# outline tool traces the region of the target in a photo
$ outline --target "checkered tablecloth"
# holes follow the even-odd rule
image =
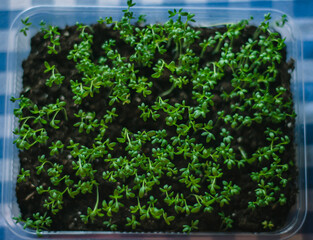
[[[313,0],[300,1],[294,0],[283,1],[279,0],[256,1],[252,0],[244,0],[242,1],[234,0],[144,0],[133,0],[139,5],[174,6],[216,7],[270,8],[280,10],[287,13],[294,18],[296,24],[299,28],[302,36],[303,44],[303,73],[306,105],[305,106],[307,137],[307,148],[308,156],[307,160],[308,172],[308,212],[306,220],[302,228],[292,239],[313,239],[313,146]],[[30,7],[38,5],[59,5],[64,6],[87,5],[126,5],[126,0],[0,0],[0,164],[3,159],[3,139],[6,137],[3,128],[5,119],[4,112],[5,105],[6,73],[6,61],[9,31],[10,25],[16,16],[22,11]],[[0,240],[5,239],[18,239],[15,235],[8,230],[7,225],[0,214]],[[0,194],[5,194],[2,191],[0,182]],[[3,181],[1,176],[0,181]]]

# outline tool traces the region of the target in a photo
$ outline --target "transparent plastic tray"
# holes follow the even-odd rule
[[[88,24],[96,23],[100,17],[111,16],[115,19],[121,19],[123,7],[72,7],[41,6],[31,8],[19,14],[12,24],[10,31],[11,36],[7,58],[7,81],[4,130],[7,137],[4,141],[3,164],[0,171],[3,179],[1,208],[7,225],[18,238],[37,238],[36,233],[28,228],[24,230],[21,224],[16,224],[12,218],[19,215],[19,209],[16,199],[15,192],[16,178],[19,171],[19,164],[18,151],[13,144],[13,130],[18,124],[13,115],[13,109],[17,106],[9,101],[11,96],[18,97],[22,87],[22,61],[27,58],[30,51],[30,38],[40,30],[39,24],[42,20],[48,24],[56,25],[62,28],[68,25],[73,25],[77,22]],[[305,120],[302,72],[301,68],[302,58],[302,44],[299,38],[299,32],[292,19],[288,15],[288,23],[282,28],[277,29],[286,39],[288,58],[293,58],[297,64],[292,76],[292,89],[297,117],[296,122],[296,139],[295,143],[296,149],[296,161],[299,172],[297,183],[299,191],[296,203],[292,209],[286,224],[283,228],[277,231],[268,233],[223,233],[213,232],[193,233],[189,235],[176,233],[148,233],[92,232],[67,231],[63,232],[43,232],[43,237],[63,239],[93,238],[102,239],[117,239],[121,238],[132,239],[137,238],[152,239],[183,238],[194,239],[203,239],[219,237],[237,239],[253,238],[260,239],[273,239],[288,238],[299,230],[305,218],[307,209],[306,166]],[[195,14],[196,25],[206,27],[235,22],[252,17],[255,17],[251,24],[259,24],[264,18],[264,14],[270,12],[273,22],[280,19],[283,13],[274,9],[194,8],[185,7],[184,10]],[[148,23],[165,22],[168,16],[168,7],[132,7],[135,15],[145,14]],[[23,27],[20,20],[25,18],[29,17],[32,24],[26,37],[18,31]]]

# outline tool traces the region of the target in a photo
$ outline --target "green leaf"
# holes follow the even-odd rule
[[[195,207],[191,209],[191,213],[197,213],[201,210],[201,206],[197,206],[199,207]]]
[[[143,197],[145,193],[145,188],[143,184],[139,191],[139,197],[142,198],[143,198]]]
[[[156,72],[150,76],[153,78],[160,78],[162,74],[162,73],[160,70],[159,72]]]
[[[170,64],[166,65],[167,69],[168,68],[173,74],[176,69],[176,66],[174,61],[173,60]]]

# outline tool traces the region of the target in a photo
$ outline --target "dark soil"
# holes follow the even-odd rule
[[[58,130],[48,127],[49,145],[59,139],[67,146],[71,138],[85,146],[90,146],[97,133],[80,134],[77,127],[72,126],[78,119],[73,115],[81,108],[85,111],[94,111],[101,117],[108,108],[108,100],[105,91],[96,94],[93,98],[89,97],[83,101],[82,106],[74,104],[70,83],[71,79],[81,79],[74,62],[67,60],[67,54],[74,44],[80,42],[76,28],[72,26],[61,30],[61,51],[56,55],[47,54],[47,40],[43,40],[43,36],[40,32],[32,38],[30,55],[23,63],[24,74],[23,76],[24,96],[28,97],[40,107],[55,102],[57,98],[67,101],[66,109],[68,116],[67,122],[62,119],[61,128]],[[287,204],[281,206],[277,204],[270,207],[259,208],[252,210],[247,208],[248,202],[254,200],[254,192],[257,187],[257,183],[252,181],[249,175],[250,171],[259,171],[265,164],[254,163],[238,170],[237,168],[230,170],[224,167],[224,177],[227,181],[231,180],[241,187],[241,194],[232,198],[231,204],[223,207],[226,216],[230,215],[234,221],[232,231],[246,231],[251,232],[265,231],[260,224],[265,219],[271,220],[277,229],[283,227],[291,208],[295,202],[297,194],[296,182],[297,172],[295,168],[290,168],[286,174],[291,180],[283,191],[287,199]],[[52,185],[48,175],[36,175],[37,156],[44,154],[49,157],[49,150],[47,146],[37,144],[28,151],[20,151],[21,168],[31,169],[31,177],[28,182],[17,184],[16,189],[17,198],[23,218],[31,217],[33,213],[47,211],[43,208],[44,196],[37,194],[36,187],[40,185],[47,187]],[[80,214],[86,214],[87,206],[94,207],[96,196],[95,190],[92,194],[78,195],[74,200],[65,193],[63,209],[56,215],[52,215],[53,223],[50,230],[108,230],[102,223],[103,219],[96,220],[93,224],[84,225],[80,218]],[[139,118],[140,112],[136,107],[142,100],[142,95],[132,92],[131,103],[127,105],[115,104],[119,115],[118,120],[112,123],[107,134],[110,139],[119,137],[122,127],[126,127],[132,132],[155,129],[167,129],[169,136],[176,132],[166,125],[163,116],[155,122],[145,122]],[[268,127],[275,129],[276,125],[268,121],[261,124],[254,124],[250,127],[243,127],[237,130],[225,125],[237,141],[232,148],[237,149],[239,142],[250,156],[258,147],[267,145],[264,135],[264,130]],[[123,56],[129,57],[133,50],[128,47],[119,37],[118,33],[110,28],[98,25],[94,25],[93,61],[97,61],[104,53],[101,46],[104,41],[112,38],[117,40],[118,49]],[[181,231],[181,226],[190,223],[194,215],[186,216],[180,213],[170,227],[162,221],[151,220],[143,221],[136,231]],[[224,102],[219,95],[222,91],[230,92],[232,88],[230,81],[232,77],[229,71],[214,90],[214,107],[210,118],[214,121],[219,110],[230,111],[230,103]],[[199,231],[220,231],[221,222],[217,210],[210,214],[201,212],[196,217],[200,220]],[[99,159],[93,163],[94,169],[98,170],[97,180],[100,184],[100,201],[107,199],[117,184],[104,182],[101,173],[108,167],[105,162]],[[292,61],[287,63],[285,49],[276,81],[272,84],[271,88],[281,85],[290,90],[290,71],[293,67]],[[50,74],[44,73],[44,61],[48,61],[51,65],[55,64],[57,69],[65,78],[61,87],[55,86],[48,88],[45,83]],[[152,94],[145,99],[146,105],[152,105],[157,96],[169,88],[168,73],[165,73],[162,79],[157,81],[149,77],[153,83]],[[180,102],[184,99],[191,107],[197,103],[190,98],[192,88],[188,84],[181,91],[175,90],[168,96],[170,103]],[[52,160],[64,164],[63,173],[67,173],[77,180],[75,173],[72,169],[70,150],[64,149],[57,159]],[[130,215],[128,209],[134,200],[132,200],[114,216],[114,221],[121,224],[117,230],[129,232],[129,228],[124,227],[126,217]],[[238,48],[233,51],[238,51],[242,42],[247,40],[255,32],[255,27],[250,26],[245,29],[242,36],[233,44]],[[294,122],[290,120],[278,125],[285,134],[290,136],[292,143],[294,134]],[[284,163],[295,160],[295,150],[291,143],[281,157]],[[223,32],[226,28],[209,29],[201,28],[201,37],[199,41],[212,35],[217,31]],[[178,189],[182,184],[165,177],[161,181],[160,186],[171,183],[174,189]],[[151,69],[137,67],[141,75],[149,76],[153,73]],[[218,57],[209,52],[202,64]],[[176,157],[173,162],[179,167],[183,167],[182,161]],[[216,140],[210,143],[214,146],[218,146],[220,140],[218,136]],[[163,198],[159,191],[155,191],[155,196],[158,200]],[[162,59],[171,59],[171,49]],[[286,100],[291,99],[291,94],[289,90],[284,96]],[[201,49],[194,43],[194,52],[200,53]],[[121,150],[115,150],[114,155],[126,154]],[[158,206],[166,209],[166,206],[162,206],[162,201],[158,201]],[[199,142],[206,144],[204,140],[198,137]],[[132,180],[128,179],[128,185],[132,185]],[[176,215],[174,211],[169,210],[171,215]],[[207,189],[204,182],[203,189]],[[216,132],[222,127],[218,126]],[[146,152],[150,150],[148,145]]]

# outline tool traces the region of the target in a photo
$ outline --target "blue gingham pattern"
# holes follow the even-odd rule
[[[302,36],[303,44],[303,72],[306,107],[305,107],[307,135],[307,146],[308,157],[307,161],[308,171],[308,214],[303,226],[298,233],[290,239],[313,239],[313,180],[313,123],[313,1],[307,0],[300,1],[294,0],[283,1],[279,0],[267,1],[242,0],[244,1],[232,0],[225,0],[221,1],[217,0],[136,0],[137,5],[174,6],[213,7],[230,7],[263,8],[270,8],[280,10],[287,13],[294,18],[296,24],[299,28]],[[30,7],[38,5],[55,5],[62,6],[89,5],[117,6],[126,4],[126,0],[0,0],[0,162],[1,164],[3,153],[3,140],[6,136],[3,128],[5,119],[4,115],[6,75],[6,62],[7,50],[9,38],[9,27],[15,17],[22,11]],[[15,235],[11,233],[0,214],[0,239],[18,239]],[[0,175],[0,181],[4,181]],[[0,195],[2,189],[0,183]],[[237,239],[236,237],[231,239]]]

